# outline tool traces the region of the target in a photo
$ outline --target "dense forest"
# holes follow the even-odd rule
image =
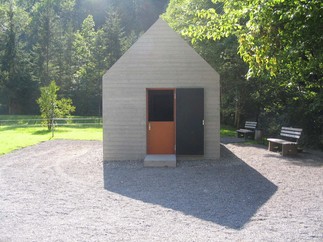
[[[136,40],[139,36],[151,26],[165,9],[167,5],[166,1],[144,0],[45,0],[0,0],[0,114],[35,114],[40,112],[36,100],[40,94],[39,88],[48,84],[54,79],[60,88],[60,96],[72,99],[76,109],[76,114],[83,115],[101,115],[101,84],[102,76],[114,63]]]
[[[40,96],[39,88],[49,84],[53,79],[60,87],[59,96],[72,99],[78,115],[101,115],[101,77],[113,64],[161,14],[171,27],[185,38],[221,75],[221,123],[239,127],[246,120],[258,121],[260,127],[269,135],[276,133],[284,125],[304,128],[303,143],[323,147],[323,3],[319,0],[260,0],[254,1],[238,0],[234,1],[222,0],[50,0],[0,0],[0,114],[32,114],[40,112],[35,100]]]

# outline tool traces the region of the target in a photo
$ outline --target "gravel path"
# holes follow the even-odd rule
[[[0,157],[0,241],[225,241],[323,241],[323,153],[305,152],[290,158],[283,157],[276,153],[268,152],[265,147],[242,144],[226,144],[221,147],[221,159],[216,161],[180,161],[177,168],[143,168],[143,162],[133,161],[102,163],[102,143],[97,141],[60,141],[47,142],[20,150]]]

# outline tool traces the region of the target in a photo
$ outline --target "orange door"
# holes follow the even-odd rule
[[[149,122],[148,125],[148,142],[147,153],[150,154],[174,154],[175,152],[175,126],[174,122]]]
[[[175,125],[174,94],[174,90],[147,90],[147,154],[175,154]]]

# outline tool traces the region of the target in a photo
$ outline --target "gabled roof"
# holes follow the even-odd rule
[[[185,74],[188,68],[190,73],[198,73],[198,75],[211,75],[218,79],[219,77],[215,70],[184,40],[172,29],[168,25],[165,21],[159,18],[129,49],[107,72],[104,77],[104,81],[106,79],[113,82],[113,76],[118,75],[118,82],[122,77],[126,78],[130,75],[134,75],[138,72],[142,74],[146,72],[157,72],[161,75],[161,80],[167,78],[173,72],[178,74],[178,72]],[[135,77],[132,81],[136,81]]]

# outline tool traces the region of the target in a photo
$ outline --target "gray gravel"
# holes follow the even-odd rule
[[[97,141],[60,141],[47,142],[20,150],[0,157],[0,241],[230,241],[323,241],[323,156],[321,152],[305,152],[293,157],[283,157],[276,153],[268,152],[265,147],[242,144],[223,144],[221,148],[221,159],[216,161],[180,161],[177,168],[143,168],[143,161],[102,162],[102,143]]]

